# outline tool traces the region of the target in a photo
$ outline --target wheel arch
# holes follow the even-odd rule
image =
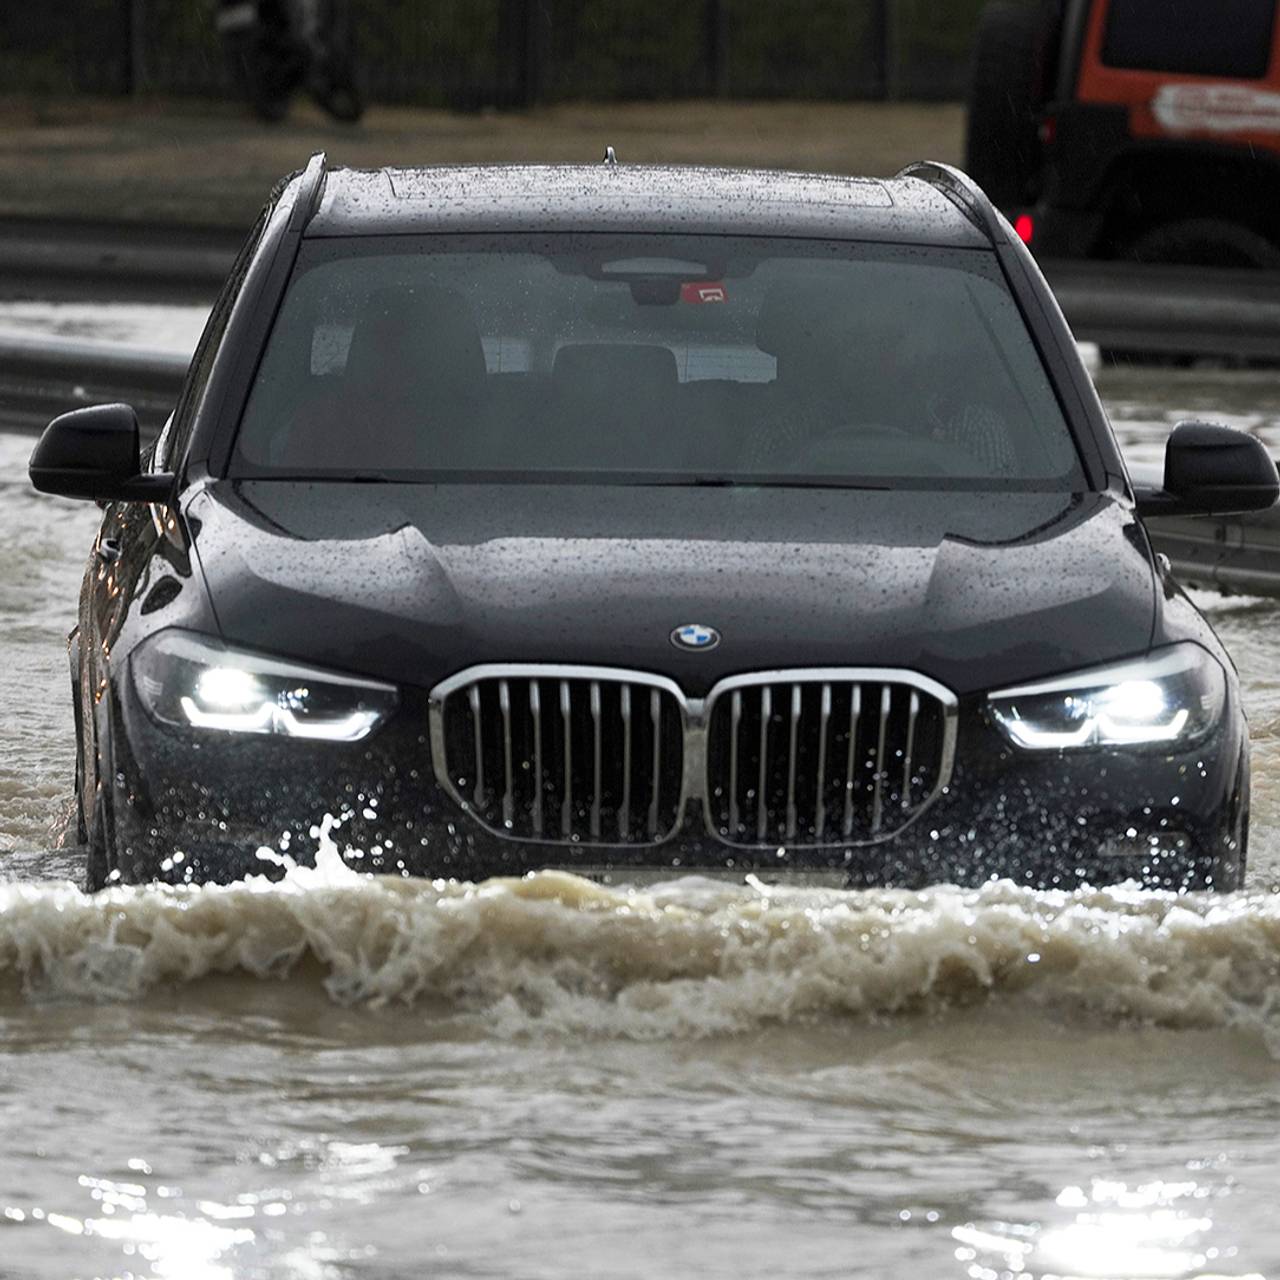
[[[1143,235],[1171,223],[1212,219],[1242,227],[1280,246],[1280,157],[1201,143],[1131,145],[1113,159],[1104,178],[1102,204],[1105,208],[1099,247],[1107,255],[1118,256]]]

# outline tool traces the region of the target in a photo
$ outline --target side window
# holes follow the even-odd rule
[[[172,469],[186,448],[196,411],[202,399],[215,358],[240,291],[271,211],[269,206],[262,213],[243,245],[210,314],[195,351],[172,421],[161,440],[157,459],[161,469]]]
[[[1102,62],[1114,68],[1259,80],[1268,73],[1277,0],[1110,0],[1103,43]]]

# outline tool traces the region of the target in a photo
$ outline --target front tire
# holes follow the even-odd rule
[[[116,864],[114,834],[109,802],[105,788],[100,787],[95,798],[93,809],[88,825],[86,845],[86,891],[93,894],[106,887]]]
[[[1241,765],[1243,782],[1235,798],[1231,836],[1229,841],[1231,849],[1231,860],[1235,873],[1234,883],[1229,888],[1241,890],[1246,886],[1251,800],[1251,773],[1247,754],[1244,754]]]
[[[1232,268],[1280,268],[1280,247],[1250,228],[1221,219],[1198,218],[1171,222],[1156,227],[1137,238],[1130,247],[1128,256],[1139,262]]]

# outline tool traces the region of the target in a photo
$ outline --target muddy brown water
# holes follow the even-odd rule
[[[29,437],[0,435],[0,726],[0,1277],[177,1277],[814,1276],[1202,1278],[1280,1275],[1280,677],[1277,603],[1200,596],[1241,668],[1254,738],[1254,837],[1246,891],[1218,898],[1118,890],[1038,893],[1003,884],[917,893],[774,890],[681,882],[628,893],[554,875],[474,887],[372,880],[346,870],[333,846],[282,884],[81,894],[77,854],[53,847],[69,804],[73,747],[63,647],[95,512],[35,495],[24,482]],[[1131,370],[1103,375],[1102,388],[1130,453],[1151,458],[1178,417],[1205,413],[1259,432],[1280,452],[1280,382],[1275,375]]]

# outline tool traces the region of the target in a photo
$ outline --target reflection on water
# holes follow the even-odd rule
[[[1134,1187],[1097,1178],[1086,1188],[1071,1184],[1056,1197],[1055,1206],[1070,1213],[1065,1222],[968,1224],[954,1228],[951,1233],[958,1246],[954,1254],[972,1280],[1003,1280],[1007,1277],[1053,1276],[1104,1280],[1117,1276],[1161,1280],[1264,1280],[1260,1273],[1229,1270],[1239,1250],[1231,1246],[1220,1248],[1206,1241],[1212,1238],[1212,1201],[1230,1189],[1188,1181],[1169,1183],[1158,1181]]]
[[[1193,419],[1213,421],[1255,434],[1267,444],[1274,456],[1280,457],[1280,374],[1275,370],[1240,371],[1202,370],[1180,370],[1145,367],[1108,366],[1098,377],[1098,387],[1129,461],[1161,462],[1165,439],[1177,422]]]
[[[42,1222],[66,1235],[96,1238],[117,1244],[122,1258],[158,1277],[172,1277],[176,1280],[233,1280],[234,1270],[220,1261],[233,1247],[253,1241],[256,1233],[250,1227],[220,1225],[217,1219],[253,1217],[253,1207],[223,1206],[203,1201],[196,1206],[197,1216],[157,1213],[148,1208],[145,1186],[82,1175],[78,1180],[96,1203],[100,1216],[77,1217],[33,1207],[28,1213],[8,1208],[4,1214],[11,1222]],[[159,1196],[174,1189],[159,1188]]]
[[[283,1280],[426,1276],[918,1276],[928,1280],[1196,1280],[1280,1277],[1280,1060],[1280,833],[1280,674],[1273,659],[1280,604],[1200,596],[1240,666],[1252,727],[1255,781],[1249,891],[1221,899],[1126,890],[1039,894],[1005,885],[908,893],[767,890],[690,881],[628,893],[554,875],[476,888],[360,879],[333,855],[279,883],[201,890],[127,889],[87,899],[66,878],[79,874],[76,854],[49,851],[50,833],[65,817],[72,757],[64,636],[96,515],[91,507],[36,498],[20,480],[29,440],[0,437],[0,619],[6,641],[0,688],[6,736],[0,769],[0,1276],[55,1280],[77,1275]],[[1274,376],[1112,369],[1101,381],[1130,453],[1155,457],[1170,423],[1193,414],[1246,425],[1280,450],[1280,389]]]

